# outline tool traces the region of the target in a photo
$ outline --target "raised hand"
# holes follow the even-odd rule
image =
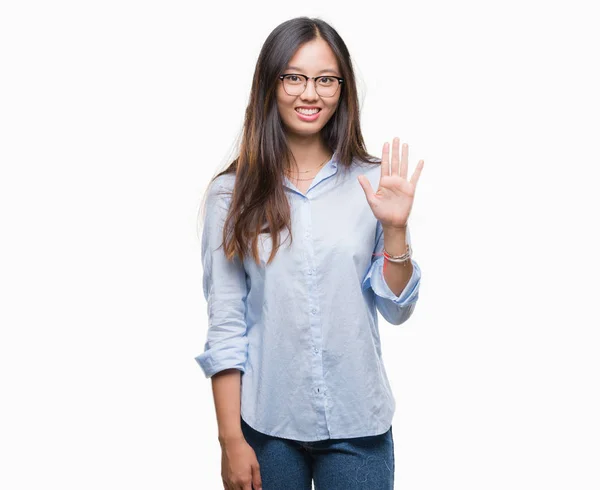
[[[360,175],[358,179],[365,193],[368,202],[375,216],[381,223],[383,228],[393,229],[406,227],[413,203],[417,183],[424,164],[423,160],[419,161],[410,181],[407,180],[408,164],[408,146],[405,142],[402,148],[401,161],[399,153],[399,138],[395,137],[393,141],[391,168],[390,172],[389,153],[389,142],[384,142],[381,166],[381,175],[377,192],[374,192],[369,181],[364,175]]]

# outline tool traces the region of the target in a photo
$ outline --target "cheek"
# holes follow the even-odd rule
[[[286,110],[285,105],[277,101],[277,106],[278,112],[280,116],[282,119],[286,117]]]
[[[338,96],[338,99],[327,104],[327,109],[329,114],[332,115],[337,110],[339,103],[340,98]]]
[[[337,103],[335,103],[327,107],[327,113],[326,117],[328,121],[335,113],[337,109]]]
[[[276,102],[279,109],[282,110],[290,109],[291,107],[291,101],[289,100],[289,96],[282,91],[284,90],[280,87],[277,91],[276,96]]]
[[[285,101],[283,101],[278,99],[277,104],[278,110],[281,116],[281,117],[288,118],[290,117],[289,112],[293,109],[291,105]]]

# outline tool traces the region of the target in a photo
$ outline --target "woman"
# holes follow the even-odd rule
[[[401,159],[398,138],[393,139],[392,152],[386,142],[381,161],[367,154],[360,129],[358,99],[350,56],[342,39],[332,27],[320,19],[301,17],[284,22],[269,35],[258,58],[238,157],[211,181],[207,196],[202,245],[204,294],[208,304],[209,330],[203,353],[195,358],[212,383],[222,455],[221,475],[225,489],[310,490],[313,480],[316,489],[393,489],[394,457],[391,421],[396,407],[381,356],[377,311],[395,326],[410,318],[418,298],[421,271],[411,255],[408,219],[423,160],[408,181],[407,145],[403,145]]]

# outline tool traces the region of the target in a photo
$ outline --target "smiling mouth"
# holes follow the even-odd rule
[[[301,114],[306,115],[313,115],[321,111],[321,109],[313,109],[309,110],[296,108],[295,111]]]

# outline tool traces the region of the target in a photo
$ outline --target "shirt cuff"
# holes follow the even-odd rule
[[[415,260],[410,259],[413,267],[413,272],[407,284],[397,297],[390,288],[385,280],[383,272],[384,257],[379,257],[373,264],[363,282],[363,289],[371,287],[375,294],[380,297],[390,300],[400,307],[413,303],[418,299],[418,296],[421,274],[420,268]]]
[[[233,368],[240,370],[242,374],[245,373],[245,368],[246,356],[231,348],[224,347],[215,349],[213,346],[213,349],[207,349],[201,354],[195,357],[195,360],[202,369],[206,378],[209,378],[221,371]],[[247,339],[245,336],[242,344],[245,351],[247,347]]]

